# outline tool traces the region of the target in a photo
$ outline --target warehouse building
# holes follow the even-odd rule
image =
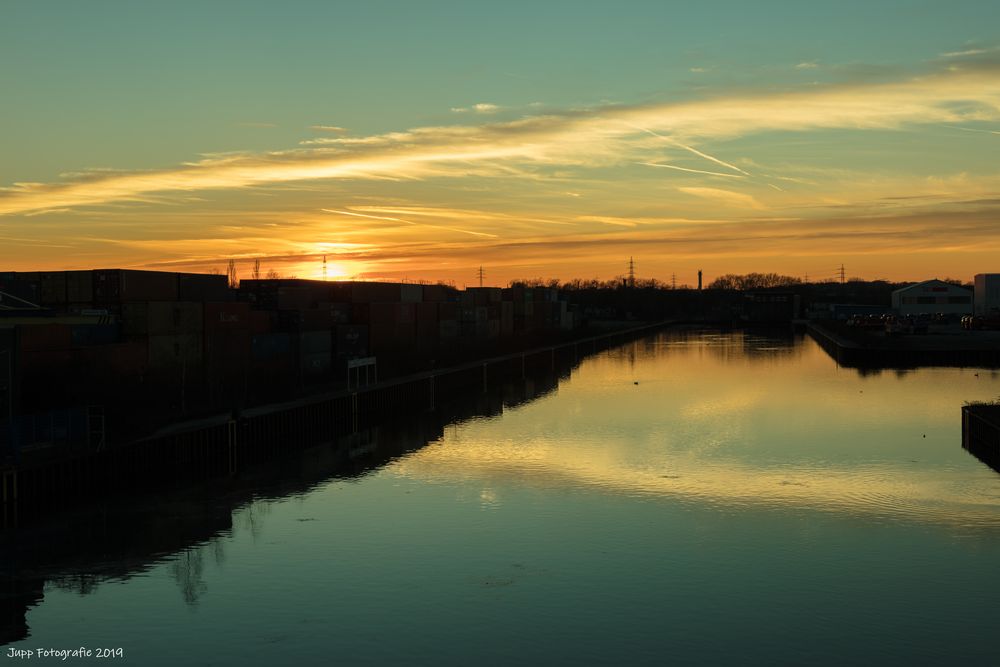
[[[935,279],[918,283],[896,290],[892,294],[892,309],[900,315],[933,314],[937,313],[956,314],[970,314],[973,309],[973,294],[970,290],[954,284]]]

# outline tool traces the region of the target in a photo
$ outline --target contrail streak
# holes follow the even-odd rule
[[[952,129],[956,129],[965,131],[969,132],[984,133],[998,135],[1000,135],[1000,131],[988,130],[983,130],[979,129],[962,127],[958,126],[945,126]]]
[[[636,164],[639,164],[653,167],[668,168],[687,172],[711,175],[730,178],[744,178],[740,175],[694,169],[667,164],[644,162],[640,162]]]
[[[672,138],[662,135],[643,127],[626,122],[627,125],[645,132],[662,139],[688,151],[705,159],[738,172],[746,176],[750,176],[751,174],[736,166],[721,160],[680,142]]]

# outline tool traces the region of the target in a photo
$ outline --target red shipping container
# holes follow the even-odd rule
[[[248,303],[234,302],[205,302],[204,307],[204,328],[207,336],[208,332],[237,330],[250,331],[251,325],[251,311]]]
[[[401,303],[397,305],[397,321],[402,324],[413,324],[416,320],[416,303]]]
[[[34,324],[30,325],[18,325],[21,350],[26,351],[65,350],[71,348],[72,336],[72,326],[65,324]]]
[[[264,334],[271,333],[274,329],[275,315],[272,311],[250,310],[249,314],[250,330],[252,334]]]

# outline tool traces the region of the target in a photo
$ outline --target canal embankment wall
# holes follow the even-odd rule
[[[670,324],[662,322],[640,325],[570,341],[387,380],[364,386],[214,415],[165,427],[145,437],[114,445],[101,441],[67,451],[39,453],[8,464],[0,471],[0,501],[6,514],[58,503],[68,498],[93,497],[114,491],[235,474],[245,467],[339,436],[358,433],[386,419],[433,409],[451,398],[471,392],[486,392],[492,384],[575,363],[590,355],[643,336]]]

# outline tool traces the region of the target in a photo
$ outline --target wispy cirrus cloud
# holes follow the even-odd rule
[[[284,151],[209,156],[171,168],[126,172],[92,172],[54,183],[16,183],[0,191],[0,215],[103,204],[211,190],[248,188],[312,180],[429,179],[439,177],[457,178],[538,168],[551,170],[624,168],[637,162],[661,163],[664,150],[680,150],[744,176],[750,172],[694,146],[699,143],[760,133],[839,129],[855,131],[897,129],[927,125],[956,125],[1000,119],[1000,69],[993,67],[965,67],[910,78],[892,83],[814,86],[799,90],[642,105],[615,105],[531,116],[511,121],[464,125],[434,126],[360,137],[323,137]]]
[[[715,201],[727,206],[734,206],[759,210],[765,208],[759,201],[749,194],[716,188],[687,186],[676,188],[682,192],[694,196]]]

